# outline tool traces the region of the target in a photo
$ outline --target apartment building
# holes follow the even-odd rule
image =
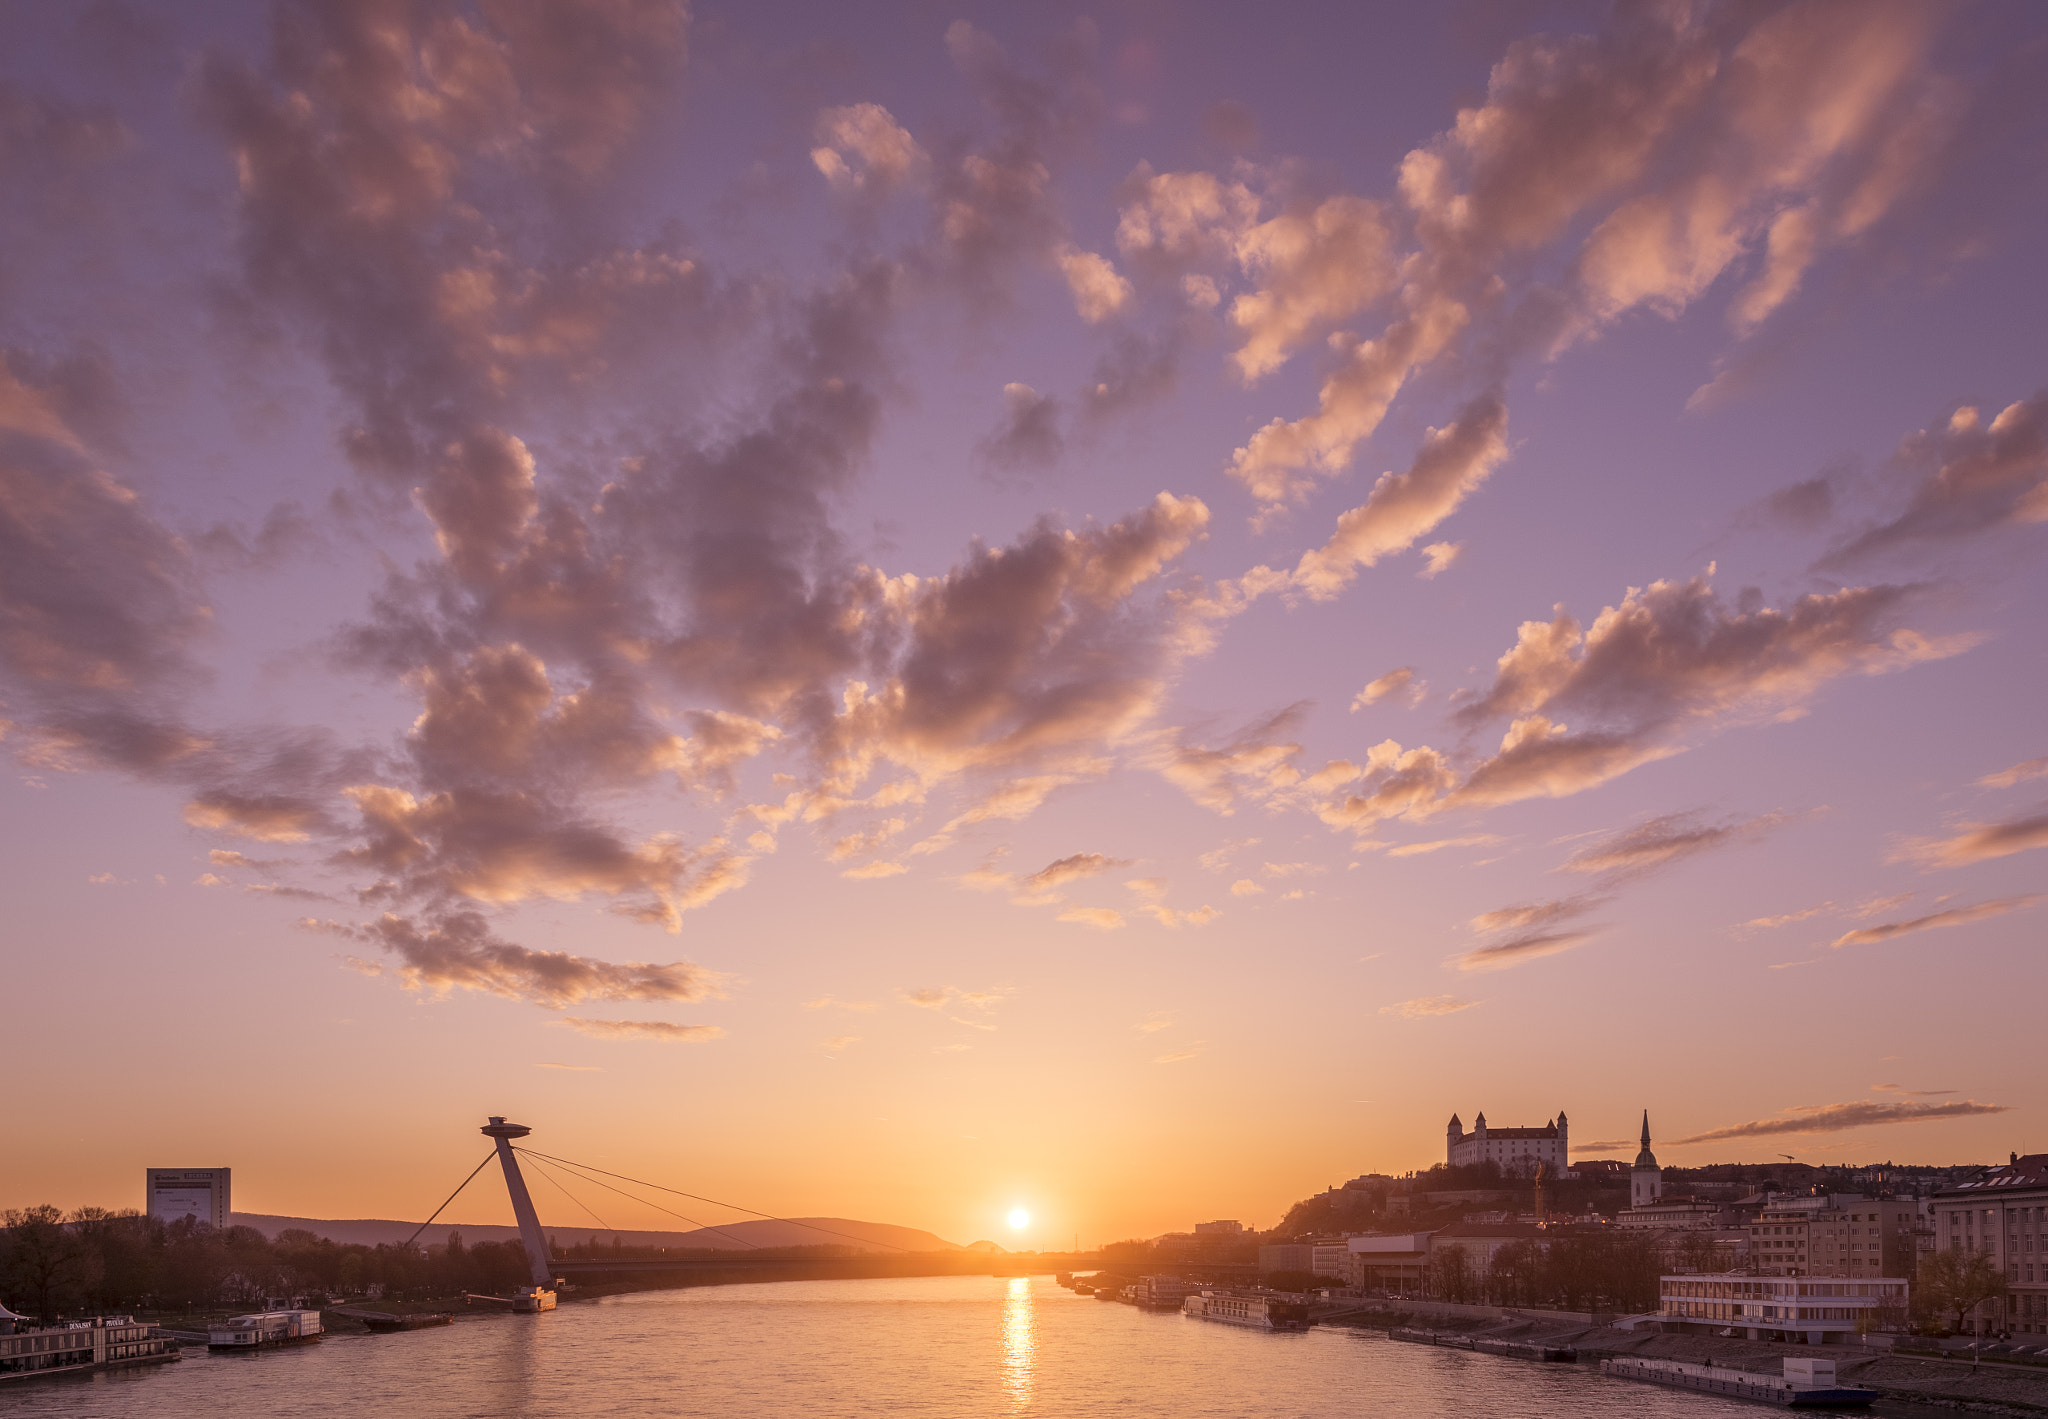
[[[1918,1198],[1876,1197],[1842,1193],[1773,1196],[1751,1219],[1749,1257],[1754,1274],[1769,1276],[1817,1276],[1861,1279],[1912,1276],[1917,1262],[1920,1236],[1925,1227],[1925,1203]]]
[[[2009,1330],[2023,1335],[2048,1335],[2048,1154],[2010,1155],[2010,1164],[1935,1194],[1927,1201],[1935,1246],[1946,1251],[1982,1252],[2005,1273],[2010,1289],[2006,1298],[1984,1302],[1975,1315],[1981,1329]]]

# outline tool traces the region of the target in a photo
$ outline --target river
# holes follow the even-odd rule
[[[968,1419],[979,1416],[1171,1416],[1175,1419],[1322,1419],[1328,1416],[1514,1416],[1518,1419],[1713,1419],[1766,1412],[1752,1404],[1604,1378],[1589,1366],[1548,1365],[1394,1342],[1378,1332],[1317,1329],[1305,1334],[1273,1334],[1076,1297],[1045,1276],[785,1282],[635,1293],[569,1304],[545,1316],[464,1316],[452,1327],[393,1335],[331,1337],[314,1346],[224,1357],[189,1348],[183,1361],[130,1371],[12,1383],[0,1391],[0,1415],[156,1419],[502,1416],[712,1416],[718,1419],[803,1416]]]

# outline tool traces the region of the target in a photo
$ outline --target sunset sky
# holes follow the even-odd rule
[[[776,1213],[862,1217],[1017,1245],[1149,1235],[1219,1216],[1270,1227],[1291,1201],[1358,1174],[1440,1162],[1447,1116],[1531,1125],[1565,1110],[1584,1156],[1627,1156],[1646,1107],[1663,1161],[1970,1162],[2047,1147],[2048,717],[2048,11],[2010,3],[866,5],[577,0],[13,4],[0,11],[0,699],[8,1141],[0,1204],[139,1206],[145,1166],[232,1166],[241,1211],[421,1219],[486,1151],[485,1114],[526,1122],[543,1150]],[[664,1215],[590,1197],[614,1226],[681,1226]],[[510,1220],[487,1178],[450,1215]],[[589,1225],[540,1183],[545,1222]]]

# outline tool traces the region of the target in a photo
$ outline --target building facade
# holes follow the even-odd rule
[[[1904,1277],[1875,1277],[1860,1281],[1765,1279],[1741,1272],[1718,1275],[1668,1275],[1660,1278],[1660,1315],[1666,1332],[1717,1334],[1734,1327],[1752,1340],[1803,1341],[1809,1344],[1842,1343],[1861,1332],[1897,1326],[1906,1319],[1909,1284]]]
[[[1533,1176],[1539,1164],[1547,1164],[1554,1178],[1574,1177],[1569,1164],[1568,1123],[1562,1110],[1553,1121],[1541,1127],[1489,1128],[1483,1111],[1476,1117],[1474,1129],[1467,1134],[1455,1113],[1447,1126],[1447,1162],[1452,1166],[1467,1166],[1493,1161],[1504,1174]]]
[[[1858,1194],[1833,1193],[1774,1196],[1754,1215],[1750,1223],[1750,1254],[1756,1274],[1768,1276],[1812,1276],[1862,1278],[1912,1275],[1917,1265],[1925,1205],[1919,1198],[1869,1197]]]
[[[219,1231],[229,1225],[231,1168],[191,1169],[146,1168],[145,1209],[146,1215],[170,1222],[191,1216]]]
[[[1354,1236],[1346,1240],[1350,1254],[1352,1285],[1362,1290],[1409,1294],[1420,1292],[1424,1284],[1432,1233],[1424,1232]]]
[[[2008,1295],[1981,1304],[1974,1315],[1980,1329],[1995,1329],[2033,1336],[2048,1334],[2048,1154],[2011,1155],[2008,1165],[1934,1194],[1927,1204],[1934,1246],[1940,1250],[1982,1253],[2006,1274]]]

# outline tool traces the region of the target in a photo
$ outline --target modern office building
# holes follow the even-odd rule
[[[1910,1283],[1903,1277],[1878,1277],[1860,1281],[1763,1278],[1742,1272],[1717,1275],[1667,1275],[1660,1278],[1660,1314],[1667,1333],[1720,1334],[1732,1328],[1752,1340],[1803,1341],[1809,1344],[1842,1343],[1862,1331],[1904,1323]]]
[[[190,1169],[146,1168],[144,1213],[171,1223],[190,1216],[215,1229],[227,1228],[231,1207],[230,1184],[231,1169],[223,1167]]]
[[[2011,1155],[2008,1165],[1934,1194],[1927,1203],[1935,1247],[1944,1251],[1986,1254],[2007,1277],[2008,1295],[1979,1305],[1975,1318],[1980,1329],[2004,1329],[2027,1335],[2048,1335],[2048,1154]]]
[[[1424,1232],[1354,1236],[1347,1240],[1352,1271],[1351,1280],[1355,1287],[1368,1290],[1381,1290],[1403,1294],[1418,1293],[1422,1287],[1433,1233]]]

